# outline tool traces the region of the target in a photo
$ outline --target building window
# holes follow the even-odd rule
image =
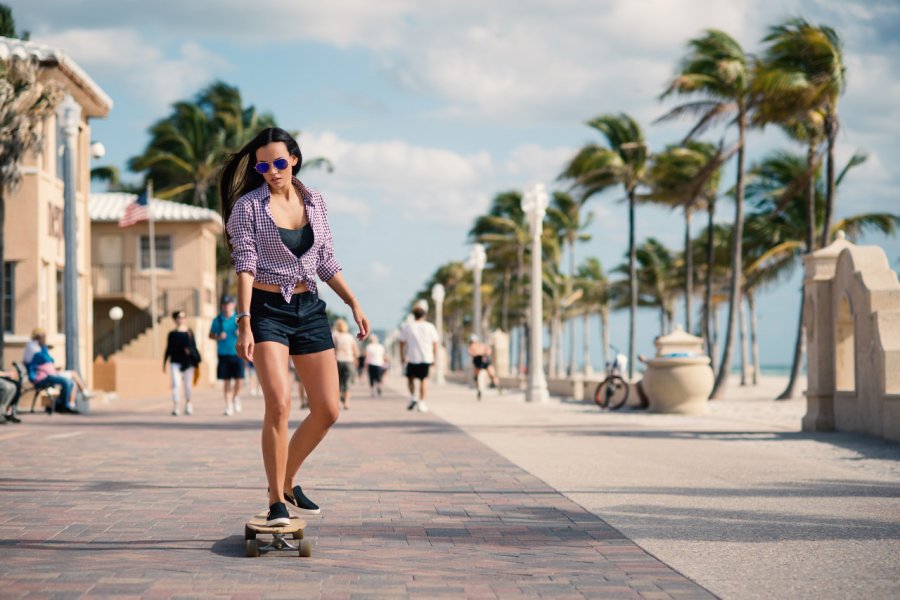
[[[157,235],[155,238],[155,265],[156,269],[173,270],[173,248],[171,235]],[[140,239],[140,269],[145,270],[150,269],[150,236],[142,235]]]
[[[3,307],[3,331],[9,333],[14,333],[15,315],[15,272],[16,262],[5,262],[3,266],[4,290],[4,294],[2,299]]]
[[[57,318],[57,323],[56,332],[65,332],[65,315],[64,274],[64,270],[60,269],[57,269],[56,276],[56,283],[57,287],[56,300],[57,304],[56,308]]]

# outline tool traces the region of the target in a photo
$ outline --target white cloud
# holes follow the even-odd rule
[[[36,34],[34,40],[62,49],[82,67],[98,79],[126,81],[131,100],[139,102],[157,111],[163,109],[174,101],[193,95],[204,84],[212,80],[215,74],[229,69],[229,63],[218,55],[194,42],[185,42],[178,47],[174,56],[168,58],[158,44],[145,38],[136,30],[125,28],[108,28],[104,29],[69,29],[58,33]]]

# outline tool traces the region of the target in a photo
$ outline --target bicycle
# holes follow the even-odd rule
[[[595,391],[594,398],[595,403],[602,409],[617,410],[623,407],[627,402],[630,395],[631,387],[629,383],[620,375],[624,370],[627,359],[619,353],[613,361],[609,361],[606,365],[606,378],[599,383]]]

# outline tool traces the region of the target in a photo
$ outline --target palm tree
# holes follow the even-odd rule
[[[738,138],[733,150],[737,155],[737,179],[735,189],[735,212],[731,253],[731,283],[729,291],[729,309],[725,341],[721,364],[711,398],[722,397],[732,361],[736,322],[741,301],[742,243],[744,213],[745,143],[751,108],[750,82],[751,76],[748,57],[738,42],[722,30],[708,29],[701,36],[688,41],[689,49],[680,66],[679,72],[662,95],[663,99],[671,94],[686,95],[701,95],[703,99],[678,106],[662,118],[667,119],[683,115],[699,115],[699,120],[688,134],[688,140],[722,119],[737,125]],[[731,155],[728,151],[722,157]]]
[[[769,34],[763,40],[769,44],[764,58],[769,75],[765,91],[779,95],[788,94],[788,101],[799,115],[814,110],[822,111],[822,126],[827,148],[826,200],[821,241],[822,246],[828,245],[834,209],[837,177],[834,149],[839,126],[838,101],[846,86],[846,64],[844,60],[842,42],[836,31],[827,25],[814,26],[802,18],[794,18],[771,28]]]
[[[754,235],[763,238],[761,244],[769,249],[756,260],[762,264],[777,257],[785,252],[794,252],[796,258],[808,243],[808,222],[806,195],[794,182],[805,179],[808,167],[806,158],[791,153],[777,152],[764,158],[752,171],[747,190],[748,197],[754,210]],[[900,216],[888,213],[870,213],[848,217],[839,221],[832,226],[832,234],[840,227],[856,236],[865,231],[876,231],[893,236]],[[784,399],[796,396],[799,372],[802,361],[802,336],[795,345],[791,374],[788,385],[779,398]],[[822,223],[827,202],[826,195],[827,184],[823,184],[818,169],[813,180],[815,184],[815,223]],[[860,155],[855,155],[844,167],[836,180],[836,185],[840,185],[850,170],[866,160]],[[801,296],[798,330],[801,334],[803,304]],[[757,225],[756,214],[764,217],[763,225]],[[787,190],[791,194],[784,197]]]
[[[43,131],[45,122],[52,114],[62,96],[62,90],[56,85],[37,80],[39,67],[35,60],[14,58],[0,62],[0,266],[4,265],[4,255],[5,193],[14,191],[20,185],[22,176],[21,163],[24,157],[41,149],[43,141]],[[0,272],[0,298],[5,298],[5,278]],[[0,366],[4,364],[2,331],[0,331]],[[0,303],[0,329],[5,325],[5,317],[2,303]]]
[[[640,306],[656,308],[660,311],[660,335],[666,335],[674,319],[674,304],[682,283],[679,276],[678,261],[676,256],[658,240],[651,237],[637,248],[636,257],[638,263],[637,276],[639,293],[638,300]],[[627,265],[620,265],[613,272],[627,274]]]
[[[502,253],[515,256],[515,280],[518,292],[515,296],[517,306],[515,312],[518,316],[520,325],[518,367],[524,366],[525,358],[526,344],[520,343],[527,330],[525,319],[524,300],[527,295],[525,273],[525,255],[531,239],[527,219],[521,207],[522,192],[513,190],[497,194],[492,201],[488,214],[478,217],[469,233],[470,238],[486,245],[489,254]],[[504,323],[509,321],[509,313],[505,311],[501,318]],[[509,301],[503,309],[510,312],[514,310]]]
[[[575,248],[576,241],[590,241],[591,235],[585,232],[593,220],[593,212],[582,213],[583,202],[576,201],[570,194],[559,191],[554,191],[546,217],[549,225],[554,229],[559,237],[559,243],[565,245],[569,260],[569,267],[565,285],[565,297],[569,298],[572,293],[576,269]],[[574,323],[570,318],[569,323],[569,356],[568,373],[572,374],[575,370],[575,346]]]
[[[692,299],[694,291],[693,274],[694,274],[693,253],[691,249],[691,221],[694,211],[706,209],[711,214],[710,206],[716,195],[719,181],[720,169],[715,169],[709,176],[703,173],[706,166],[716,158],[717,150],[713,144],[691,140],[681,145],[668,145],[663,153],[655,154],[650,172],[651,190],[645,197],[651,201],[660,202],[671,207],[679,207],[683,210],[685,221],[684,248],[685,304],[685,327],[687,331],[692,331]]]
[[[600,332],[602,342],[603,364],[610,359],[610,346],[608,325],[611,300],[611,292],[608,280],[598,259],[590,256],[583,264],[578,266],[576,284],[583,292],[582,299],[584,326],[583,337],[585,345],[584,359],[585,373],[589,373],[591,363],[588,342],[589,338],[588,323],[588,316],[595,311],[599,316]]]
[[[628,255],[629,275],[628,295],[629,299],[629,379],[634,375],[636,316],[638,300],[637,267],[635,237],[635,210],[639,186],[646,184],[648,163],[650,153],[641,126],[629,115],[623,113],[618,115],[601,115],[587,123],[605,138],[607,146],[592,143],[584,146],[568,164],[559,178],[573,180],[573,185],[580,193],[582,202],[614,185],[623,185],[628,203],[629,251]]]

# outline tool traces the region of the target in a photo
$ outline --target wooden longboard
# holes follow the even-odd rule
[[[268,512],[262,512],[251,518],[245,525],[258,533],[267,534],[274,534],[278,533],[291,534],[297,531],[303,531],[306,526],[306,522],[298,516],[290,516],[290,525],[278,526],[267,526],[266,523]]]
[[[296,551],[302,557],[310,557],[312,552],[312,545],[310,541],[303,539],[306,522],[299,517],[291,516],[289,525],[281,526],[266,526],[267,512],[262,512],[251,518],[245,525],[245,545],[246,555],[250,557],[258,557],[261,552],[276,551]],[[257,534],[272,535],[272,540],[268,543],[263,545],[257,538]]]

